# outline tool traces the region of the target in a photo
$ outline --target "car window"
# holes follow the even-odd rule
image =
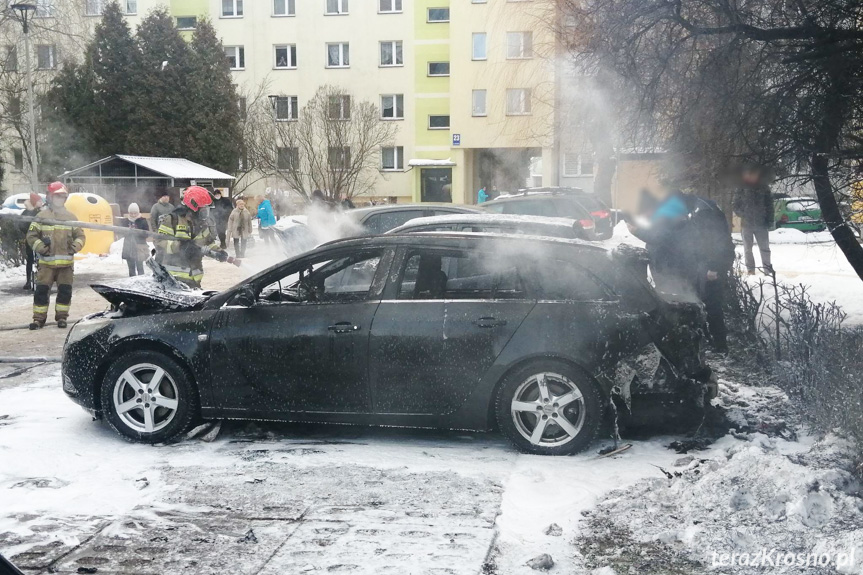
[[[294,269],[285,276],[262,290],[259,299],[265,302],[288,303],[319,303],[361,301],[368,298],[376,272],[381,260],[382,250],[373,250],[338,258],[307,262],[299,269]]]
[[[577,199],[573,198],[560,198],[556,199],[555,203],[558,210],[558,217],[563,217],[577,220],[586,219],[590,219],[590,215],[588,210],[592,210],[592,208],[587,208],[581,201],[581,196]],[[602,209],[601,206],[596,209]]]
[[[399,299],[446,299],[450,300],[479,299],[521,299],[527,297],[523,280],[516,266],[492,252],[447,252],[428,250],[416,250],[409,253],[406,259],[399,289]]]
[[[584,301],[599,301],[612,299],[607,289],[586,269],[574,263],[562,260],[552,259],[541,261],[537,263],[535,274],[532,276],[537,283],[538,297],[544,300]]]
[[[506,202],[487,202],[481,205],[483,210],[492,213],[504,213]]]
[[[786,208],[787,211],[796,212],[801,212],[809,210],[815,210],[820,209],[817,201],[813,200],[795,200],[787,203]]]
[[[422,210],[400,210],[398,211],[390,211],[374,214],[367,218],[363,224],[369,233],[374,234],[382,234],[404,224],[409,220],[421,217],[425,215]]]
[[[509,214],[534,215],[541,216],[554,217],[560,215],[553,202],[548,200],[536,199],[531,200],[523,200],[508,202],[504,204],[504,213]]]
[[[600,211],[604,211],[608,209],[602,202],[593,196],[581,194],[580,195],[574,196],[571,201],[578,204],[590,212]]]

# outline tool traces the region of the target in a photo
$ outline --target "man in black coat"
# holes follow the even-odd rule
[[[226,250],[226,236],[229,218],[234,207],[230,197],[224,197],[219,189],[215,189],[213,193],[213,203],[211,207],[211,211],[221,248]]]
[[[770,189],[766,182],[766,176],[763,169],[758,167],[749,167],[742,172],[742,186],[735,191],[732,203],[733,212],[741,218],[741,227],[745,264],[749,275],[754,274],[756,269],[753,251],[754,242],[757,242],[761,258],[762,270],[767,274],[772,274],[771,253],[769,242],[769,230],[773,223],[774,215],[774,207]]]

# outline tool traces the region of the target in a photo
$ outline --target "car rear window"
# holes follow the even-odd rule
[[[560,215],[554,203],[549,199],[536,199],[512,201],[503,203],[504,209],[503,213],[508,214],[531,215],[553,217]]]
[[[820,209],[819,204],[814,200],[795,200],[787,203],[786,208],[787,211],[797,212],[801,212],[809,210],[816,210]]]
[[[582,204],[580,198],[577,200],[574,198],[556,198],[555,202],[558,213],[556,217],[564,217],[577,220],[586,219],[590,219],[590,215],[587,208]]]

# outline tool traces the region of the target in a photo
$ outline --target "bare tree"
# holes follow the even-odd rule
[[[813,183],[826,223],[852,267],[863,279],[863,250],[843,218],[839,201],[856,179],[863,159],[863,98],[859,97],[863,76],[863,4],[856,0],[750,0],[739,3],[722,0],[557,0],[572,24],[569,43],[581,66],[593,71],[603,70],[615,75],[608,95],[615,100],[631,137],[673,150],[685,168],[677,172],[719,182],[723,173],[741,161],[754,161],[774,167],[783,176]]]
[[[381,174],[381,148],[393,144],[397,129],[394,123],[381,120],[379,108],[372,102],[355,100],[345,89],[323,85],[308,103],[301,109],[295,97],[272,97],[269,101],[259,98],[248,111],[252,119],[247,134],[248,151],[253,167],[261,173],[281,178],[291,188],[306,198],[315,190],[320,190],[330,199],[337,201],[350,198],[371,190]]]

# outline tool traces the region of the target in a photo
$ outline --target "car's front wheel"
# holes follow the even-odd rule
[[[565,363],[551,360],[529,364],[517,370],[508,376],[499,389],[496,406],[497,419],[500,430],[521,450],[529,453],[549,455],[567,455],[586,449],[595,436],[601,422],[601,402],[596,386],[583,374]]]
[[[102,411],[110,425],[120,434],[131,440],[147,443],[158,443],[167,441],[186,431],[190,426],[198,410],[197,395],[185,371],[175,360],[161,353],[153,351],[138,351],[124,355],[110,366],[102,383],[101,396]]]

